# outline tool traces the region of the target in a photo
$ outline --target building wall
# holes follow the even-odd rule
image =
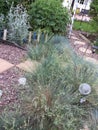
[[[82,5],[80,1],[82,0],[75,0],[73,9],[79,8],[81,12],[82,9],[89,10],[90,9],[90,5],[92,1],[93,0],[84,0],[84,3]],[[63,6],[69,8],[70,10],[71,5],[73,0],[64,0],[63,2]]]
[[[77,8],[80,8],[80,12],[82,9],[89,10],[90,10],[90,8],[91,0],[84,0],[84,3],[82,4],[81,5],[78,1],[77,5]]]

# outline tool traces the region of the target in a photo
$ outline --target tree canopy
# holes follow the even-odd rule
[[[14,6],[17,6],[17,4],[23,4],[24,7],[28,8],[28,7],[31,3],[35,1],[36,0],[0,0],[0,14],[2,14],[7,15],[8,11],[9,11],[12,4],[12,2]]]

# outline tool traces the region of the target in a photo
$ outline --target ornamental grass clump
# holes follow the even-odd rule
[[[12,109],[10,109],[9,114],[11,111],[10,118],[6,120],[4,115],[2,119],[3,124],[4,125],[0,124],[1,129],[6,130],[12,129],[13,130],[19,129],[20,130],[33,130],[31,129],[38,130],[78,130],[83,129],[85,125],[86,126],[90,128],[92,130],[92,126],[97,130],[97,123],[95,123],[95,118],[93,113],[93,109],[98,107],[97,101],[98,97],[94,89],[94,84],[96,80],[96,71],[94,71],[94,67],[81,59],[75,55],[73,56],[71,51],[69,50],[69,53],[65,53],[68,52],[64,47],[62,53],[58,53],[58,51],[53,51],[43,58],[44,54],[39,57],[43,59],[40,61],[40,65],[37,67],[36,71],[28,73],[26,82],[27,80],[26,86],[28,83],[28,87],[24,86],[24,87],[19,89],[22,91],[18,91],[19,95],[20,103],[18,106],[18,110],[15,111],[18,113],[12,114]],[[83,95],[80,90],[80,85],[83,84],[89,84],[90,86],[90,93],[87,93],[87,95]],[[63,61],[64,55],[67,57]],[[69,55],[71,56],[69,60],[68,61]],[[65,63],[62,66],[62,61]],[[52,44],[52,48],[53,47],[56,46]],[[70,49],[70,48],[67,47],[67,49]]]
[[[4,29],[5,20],[5,16],[2,14],[0,14],[0,30]]]
[[[28,57],[32,60],[36,60],[40,62],[44,59],[47,59],[48,56],[55,55],[58,57],[60,58],[58,59],[62,59],[62,62],[67,62],[72,59],[71,58],[73,54],[72,48],[71,48],[69,44],[68,46],[68,40],[65,39],[67,38],[57,35],[59,36],[53,36],[53,37],[49,42],[44,44],[42,43],[39,44],[35,46],[34,45],[30,45],[28,48]]]
[[[95,99],[94,98],[93,94],[86,96],[86,100],[82,103],[81,104],[80,100],[85,97],[79,92],[79,88],[78,83],[69,82],[69,85],[68,83],[69,79],[66,79],[68,75],[70,77],[73,78],[77,78],[76,75],[72,75],[75,77],[72,77],[71,76],[71,74],[75,71],[69,70],[73,72],[68,74],[66,74],[66,67],[61,69],[60,64],[60,59],[57,58],[59,57],[51,56],[53,57],[49,57],[41,64],[43,65],[39,66],[35,73],[29,74],[28,81],[29,87],[30,85],[29,91],[27,90],[26,89],[25,94],[22,95],[22,106],[21,106],[24,113],[28,115],[34,128],[41,130],[55,130],[76,130],[84,127],[85,122],[90,128],[89,123],[91,118],[90,117],[90,113],[92,109],[92,106],[96,107],[96,106],[91,99]],[[81,83],[85,81],[85,80],[79,80],[79,79],[75,82],[79,82]],[[84,77],[86,75],[89,73],[85,71],[85,75],[84,76],[84,71],[83,73]],[[88,78],[87,78],[85,82],[90,83]],[[82,64],[79,69],[82,70]],[[81,70],[80,72],[78,76],[81,76]],[[93,75],[90,76],[94,79]],[[89,65],[88,68],[90,67]],[[93,87],[92,90],[93,92]]]
[[[41,43],[38,45],[34,46],[30,45],[32,46],[29,46],[28,50],[28,54],[29,58],[33,60],[40,61],[43,59],[48,57],[48,56],[53,54],[57,52],[55,51],[57,51],[55,46],[54,45],[50,43],[46,43],[46,44]]]
[[[39,126],[40,128],[40,122],[41,124],[42,129],[49,130],[49,129],[54,130],[54,129],[59,130],[75,130],[79,129],[83,127],[85,123],[89,126],[87,127],[92,127],[93,123],[90,126],[89,123],[92,119],[91,120],[91,115],[93,107],[91,106],[97,107],[97,101],[93,102],[93,101],[97,99],[95,97],[96,93],[93,88],[96,80],[96,71],[93,65],[84,61],[82,58],[80,58],[75,54],[70,51],[72,51],[68,46],[64,48],[63,49],[62,53],[59,53],[57,45],[52,45],[55,46],[57,50],[55,53],[49,53],[49,55],[42,60],[41,65],[37,68],[36,72],[30,73],[28,79],[28,83],[33,92],[33,93],[37,97],[33,99],[35,100],[32,105],[35,105],[35,108],[37,108],[39,113],[35,112],[39,115],[35,115],[37,116],[40,115],[40,119]],[[79,86],[83,83],[89,83],[92,88],[92,92],[88,95],[86,97],[79,92]],[[62,66],[62,60],[64,64]],[[43,106],[41,108],[40,104],[41,105]],[[30,109],[32,108],[33,110],[32,106]],[[70,49],[69,51],[67,50]],[[64,58],[65,55],[65,60]]]
[[[85,61],[81,58],[80,58],[76,55],[75,55],[67,66],[66,66],[65,70],[66,74],[65,72],[66,78],[66,84],[69,84],[75,87],[72,89],[77,89],[80,84],[83,83],[87,83],[93,86],[96,80],[97,80],[96,75],[96,70],[94,66],[94,65],[91,64]]]

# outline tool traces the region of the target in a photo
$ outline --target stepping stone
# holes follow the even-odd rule
[[[71,36],[75,36],[75,34],[73,33],[71,33]]]
[[[75,40],[74,45],[85,45],[85,42],[77,41],[76,42]]]
[[[79,49],[81,52],[85,52],[89,54],[91,54],[93,52],[89,49],[87,49],[83,47],[81,47]]]
[[[35,61],[28,60],[24,62],[17,65],[16,66],[21,69],[25,71],[30,72],[35,71],[39,64],[39,63]]]
[[[0,58],[0,73],[4,72],[5,71],[14,66],[14,65],[8,62],[7,61]]]
[[[96,59],[89,57],[84,57],[85,59],[86,60],[94,64],[98,64],[98,61]]]
[[[78,38],[74,36],[71,36],[72,39],[77,40],[78,40]]]

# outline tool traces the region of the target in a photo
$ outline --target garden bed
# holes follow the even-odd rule
[[[1,58],[8,61],[13,64],[17,64],[21,62],[22,60],[23,62],[23,60],[26,56],[26,51],[19,48],[15,46],[7,45],[9,44],[0,43],[0,58]]]
[[[84,103],[80,103],[80,99],[82,99],[82,97],[78,90],[80,84],[83,83],[87,82],[88,83],[93,87],[93,76],[92,72],[94,72],[92,68],[87,64],[83,64],[86,62],[80,60],[78,56],[74,55],[73,51],[71,50],[70,46],[66,40],[65,42],[61,42],[61,44],[49,44],[51,43],[44,44],[40,44],[36,47],[32,46],[30,56],[31,60],[36,60],[41,61],[41,67],[40,65],[36,72],[28,73],[27,80],[28,85],[27,83],[24,87],[18,85],[18,80],[24,73],[16,67],[15,66],[1,74],[1,80],[3,84],[0,87],[4,92],[4,95],[2,96],[1,103],[2,106],[0,106],[3,111],[4,108],[6,104],[7,107],[9,103],[13,105],[13,107],[9,107],[10,111],[5,111],[8,116],[6,119],[10,125],[9,128],[13,125],[13,122],[15,125],[15,129],[20,128],[24,129],[24,130],[33,128],[40,128],[40,124],[39,119],[43,119],[43,114],[45,118],[44,117],[43,129],[52,130],[58,130],[59,128],[64,130],[62,125],[58,125],[60,124],[58,122],[56,127],[54,124],[56,120],[59,122],[58,118],[58,116],[61,121],[60,123],[64,124],[64,128],[72,129],[77,128],[75,129],[79,129],[82,127],[81,122],[82,119],[84,122],[83,114],[86,118],[87,117],[84,112],[89,112],[89,106],[86,105],[86,108]],[[4,123],[4,125],[3,126],[1,122],[1,129],[2,129],[7,125],[4,119],[0,121]],[[28,123],[25,127],[24,121],[25,122],[28,121]],[[20,107],[19,114],[17,108],[17,104],[19,109]],[[24,59],[24,55],[21,55],[21,58]],[[72,120],[72,122],[71,126],[68,125]],[[89,98],[87,98],[86,101],[89,102]],[[14,57],[17,55],[13,53]],[[11,50],[10,46],[9,45],[9,50]],[[21,62],[19,61],[17,60],[17,63]],[[15,120],[15,124],[14,122],[13,116]],[[10,54],[12,52],[11,51],[8,53]],[[83,77],[80,78],[81,74]],[[19,124],[17,125],[18,120]],[[40,60],[39,58],[40,55]],[[52,126],[53,123],[53,128]]]

